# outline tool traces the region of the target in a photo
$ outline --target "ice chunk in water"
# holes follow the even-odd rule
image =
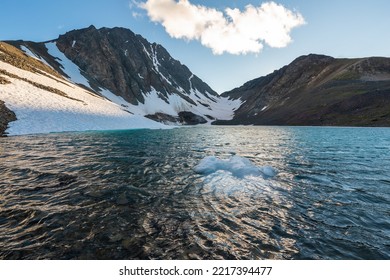
[[[255,165],[248,159],[243,157],[237,156],[233,156],[226,160],[218,158],[214,156],[207,156],[200,161],[199,164],[194,167],[195,172],[206,175],[211,174],[220,170],[226,171],[230,172],[233,176],[237,177],[242,178],[246,176],[255,176],[272,177],[277,174],[277,170],[271,166],[267,166],[259,167]]]

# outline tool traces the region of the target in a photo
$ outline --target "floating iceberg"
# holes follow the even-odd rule
[[[259,167],[255,165],[248,159],[243,157],[237,156],[233,156],[226,160],[218,158],[214,156],[207,156],[200,161],[199,164],[194,167],[195,172],[201,174],[208,175],[216,172],[220,170],[230,172],[234,176],[239,178],[243,178],[246,176],[261,176],[265,178],[273,177],[277,174],[277,170],[270,166],[265,166]]]

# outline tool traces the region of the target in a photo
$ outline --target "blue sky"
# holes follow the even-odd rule
[[[166,17],[162,20],[153,22],[150,16],[150,10],[141,9],[133,0],[35,0],[1,0],[0,40],[22,39],[36,41],[43,41],[54,39],[69,30],[87,27],[92,24],[98,27],[111,27],[118,26],[128,28],[149,40],[163,45],[173,57],[179,60],[217,91],[222,92],[241,85],[248,80],[267,74],[289,63],[298,56],[311,53],[323,54],[339,57],[390,56],[390,18],[388,14],[390,10],[390,1],[382,0],[361,1],[357,0],[282,0],[274,2],[294,14],[301,15],[306,23],[295,27],[288,33],[292,40],[284,47],[275,47],[262,42],[263,47],[260,52],[251,52],[244,54],[232,54],[224,51],[223,54],[215,54],[216,50],[201,44],[200,40],[185,38],[173,38],[162,24],[170,24]],[[248,4],[256,8],[269,1],[256,1],[238,0],[234,1],[214,0],[188,0],[190,5],[200,5],[223,13],[227,19],[226,8],[236,9],[242,13]],[[138,3],[147,1],[137,0]]]

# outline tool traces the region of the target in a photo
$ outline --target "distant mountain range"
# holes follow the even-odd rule
[[[243,105],[236,111],[233,119],[228,121],[217,121],[216,124],[271,125],[301,125],[354,126],[390,126],[390,58],[376,57],[353,59],[336,59],[328,56],[311,54],[306,56],[301,56],[288,65],[266,76],[255,79],[246,83],[242,86],[231,91],[223,93],[222,96],[244,101]]]
[[[377,57],[357,59],[336,59],[328,56],[312,54],[298,58],[288,65],[264,77],[258,78],[220,96],[185,66],[173,58],[161,45],[150,43],[141,36],[123,28],[96,28],[92,26],[84,29],[71,31],[52,41],[38,43],[27,41],[9,41],[0,43],[0,135],[13,120],[7,132],[13,134],[79,130],[116,129],[151,127],[162,127],[159,123],[174,125],[207,123],[232,125],[236,124],[253,125],[326,125],[349,126],[390,126],[390,59]]]

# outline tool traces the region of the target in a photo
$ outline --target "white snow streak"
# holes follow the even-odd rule
[[[21,50],[29,56],[38,60],[40,60],[42,59],[35,54],[29,49],[25,46],[21,46]]]
[[[32,51],[25,46],[21,46],[21,50],[29,56],[42,62],[48,66],[51,67],[46,61],[46,60],[32,52]]]
[[[152,90],[144,94],[145,101],[136,105],[129,103],[121,97],[120,97],[105,89],[101,90],[101,94],[108,99],[129,111],[135,114],[144,116],[149,114],[162,113],[171,115],[177,117],[179,112],[184,111],[190,111],[198,115],[203,116],[208,115],[215,119],[224,120],[229,120],[233,118],[234,114],[234,110],[238,108],[242,103],[240,100],[231,100],[227,98],[220,97],[216,97],[216,102],[204,97],[204,95],[197,90],[192,89],[189,96],[196,104],[195,106],[176,94],[169,94],[167,98],[167,102],[162,99],[159,92],[152,88]],[[211,123],[212,119],[207,122]]]
[[[50,42],[52,43],[46,43],[45,45],[47,48],[50,55],[56,58],[56,59],[62,66],[64,72],[70,77],[70,81],[75,82],[73,83],[81,84],[89,88],[90,87],[89,82],[81,73],[81,71],[77,65],[76,65],[70,60],[59,50],[54,42]]]
[[[188,80],[190,85],[190,91],[192,88],[192,81],[191,81],[194,76],[193,73],[189,78]]]

